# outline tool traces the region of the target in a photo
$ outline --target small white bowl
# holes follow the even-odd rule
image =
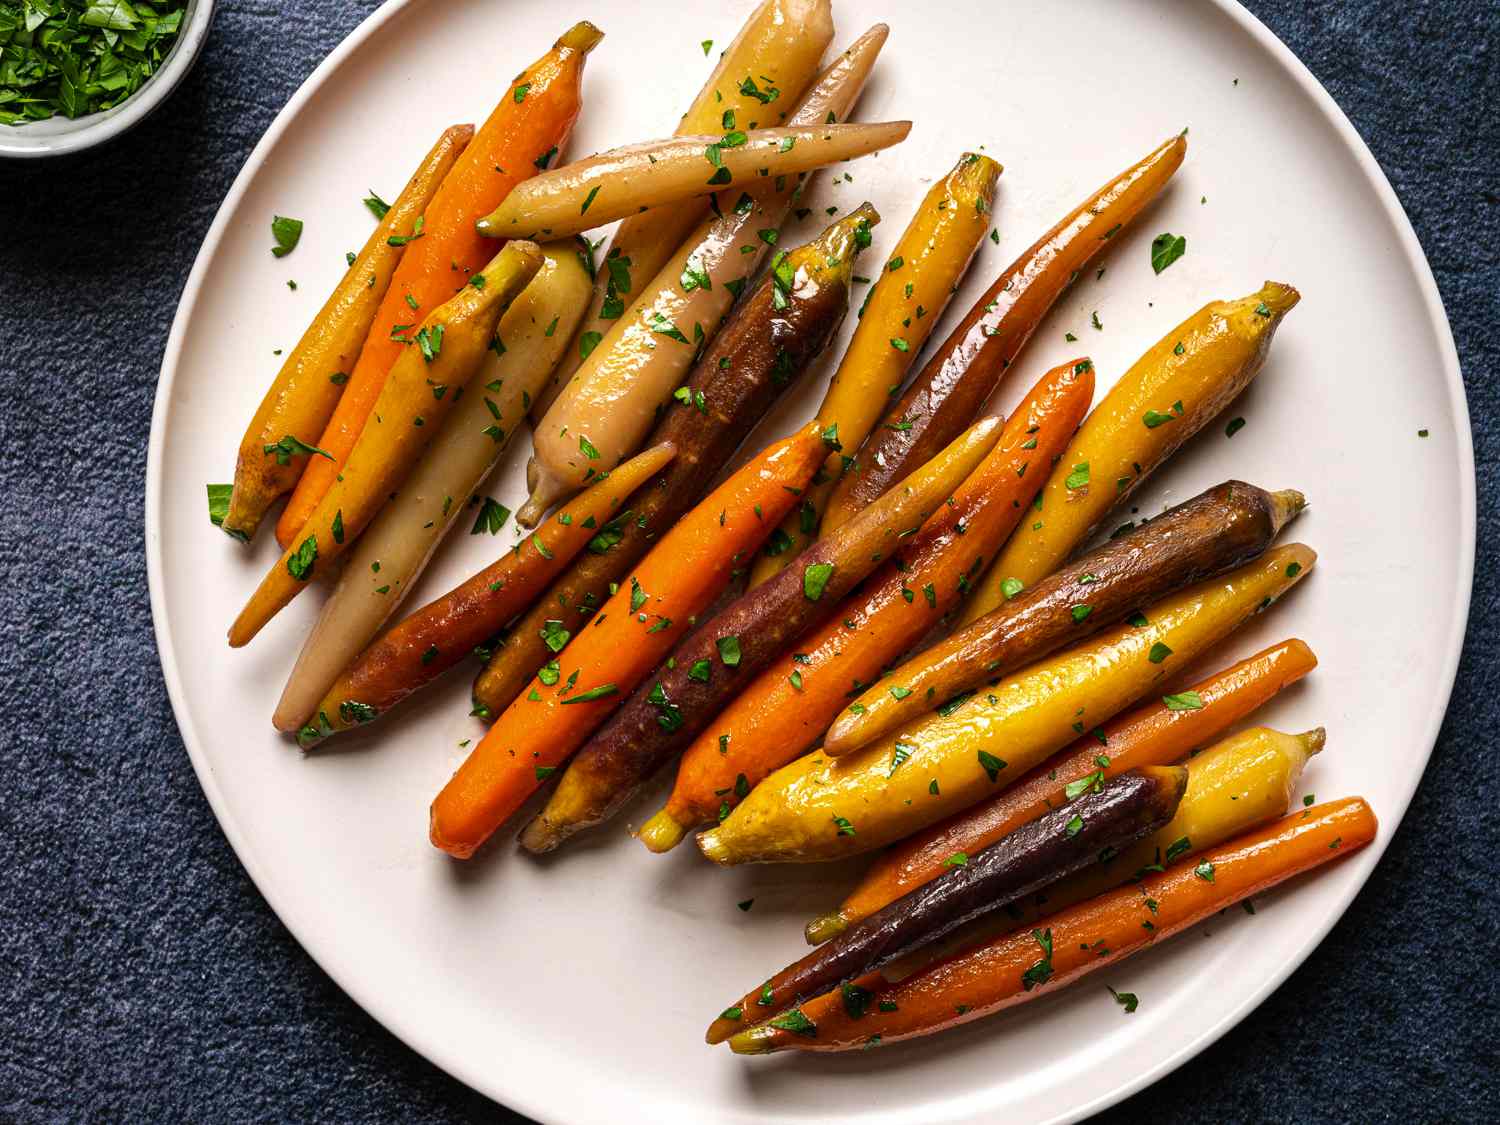
[[[133,127],[164,102],[192,68],[206,41],[216,0],[188,0],[178,37],[158,70],[134,94],[112,108],[73,119],[61,115],[22,125],[0,125],[0,158],[38,158],[76,152],[103,143]]]

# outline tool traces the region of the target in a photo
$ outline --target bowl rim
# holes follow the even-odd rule
[[[38,131],[36,127],[55,122],[56,117],[19,125],[0,125],[0,158],[36,159],[74,153],[102,144],[136,126],[169,97],[192,68],[206,42],[217,0],[187,0],[184,23],[174,44],[158,70],[137,91],[115,106],[72,120],[72,127],[61,131]]]

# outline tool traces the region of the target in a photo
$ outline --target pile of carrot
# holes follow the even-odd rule
[[[806,925],[807,955],[741,992],[710,1024],[707,1039],[742,1053],[863,1048],[930,1034],[1053,992],[1233,904],[1368,844],[1376,816],[1359,797],[1293,809],[1295,790],[1327,732],[1235,727],[1318,663],[1302,640],[1284,640],[1205,677],[1198,662],[1307,579],[1317,554],[1277,538],[1307,503],[1301,492],[1230,479],[1097,542],[1128,497],[1254,380],[1299,292],[1281,281],[1192,311],[1095,398],[1095,364],[1084,355],[1027,376],[1030,388],[1006,417],[987,406],[1062,293],[1151,208],[1187,156],[1186,133],[1167,139],[1081,201],[1002,270],[944,337],[933,333],[994,224],[1002,165],[979,152],[951,153],[902,231],[879,253],[872,286],[814,417],[760,448],[736,453],[775,403],[837,340],[881,215],[865,202],[797,246],[782,231],[810,175],[903,143],[912,122],[849,120],[890,30],[877,24],[821,65],[834,31],[829,0],[762,0],[670,135],[569,162],[562,156],[584,103],[583,64],[604,34],[585,20],[510,81],[482,125],[445,129],[392,205],[368,199],[378,223],[277,373],[238,444],[233,487],[210,486],[213,522],[244,543],[282,497],[277,558],[229,629],[230,645],[243,646],[320,576],[338,579],[273,717],[307,747],[381,718],[478,652],[473,715],[490,725],[429,807],[429,841],[452,858],[470,860],[541,788],[554,787],[519,839],[529,852],[548,852],[619,812],[658,772],[676,768],[668,799],[637,834],[656,853],[688,839],[713,863],[813,863],[878,852],[854,890]],[[396,612],[455,522],[491,543],[511,512],[482,491],[526,415],[533,421],[522,538],[493,550],[485,567],[413,612]],[[619,222],[607,246],[588,233]]]

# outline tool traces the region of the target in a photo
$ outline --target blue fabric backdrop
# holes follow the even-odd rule
[[[249,150],[303,78],[374,6],[374,1],[302,0],[293,14],[268,0],[224,2],[203,60],[171,104],[128,141],[74,160],[0,168],[0,306],[10,326],[0,347],[0,623],[0,695],[0,1120],[516,1120],[412,1054],[344,996],[289,937],[238,865],[201,794],[174,726],[153,646],[143,558],[143,460],[158,367],[175,304],[202,236]],[[1379,870],[1322,947],[1255,1014],[1189,1065],[1105,1116],[1112,1120],[1497,1120],[1496,823],[1490,771],[1500,696],[1488,615],[1500,602],[1500,501],[1490,479],[1500,447],[1495,371],[1500,368],[1500,88],[1493,0],[1250,1],[1249,6],[1297,51],[1349,114],[1394,184],[1428,253],[1450,315],[1469,389],[1479,475],[1479,552],[1472,622],[1452,706],[1430,769]]]

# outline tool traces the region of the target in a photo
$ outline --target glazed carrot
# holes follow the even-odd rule
[[[1187,761],[1187,790],[1172,819],[1150,835],[1019,902],[1013,902],[1002,917],[992,914],[954,929],[941,942],[889,961],[882,969],[883,976],[898,982],[941,957],[1035,922],[1080,901],[1105,892],[1169,863],[1185,859],[1285,814],[1308,759],[1322,750],[1326,734],[1321,727],[1294,736],[1262,726],[1238,733],[1194,755]],[[1074,807],[1080,795],[1107,783],[1090,777],[1073,786],[1071,803],[1045,815],[1052,816]]]
[[[710,1044],[724,1041],[744,1026],[744,1011],[770,1016],[906,956],[919,956],[935,942],[1056,881],[1094,866],[1100,853],[1122,850],[1171,821],[1189,781],[1185,769],[1170,767],[1149,767],[1124,775],[1027,825],[973,857],[961,857],[944,877],[915,890],[777,974],[729,1008],[710,1027],[705,1038]]]
[[[857,328],[832,378],[816,416],[827,426],[836,427],[842,445],[851,455],[863,442],[888,402],[898,391],[912,362],[917,358],[990,227],[992,205],[1001,166],[988,157],[965,153],[951,172],[931,187],[879,274],[862,307]],[[749,585],[758,586],[784,567],[817,537],[823,509],[842,471],[842,453],[830,457],[793,517],[789,517],[756,559]]]
[[[934,460],[834,534],[814,544],[772,582],[748,592],[702,624],[674,650],[668,661],[641,682],[629,700],[576,756],[542,813],[521,833],[521,844],[533,852],[550,851],[571,835],[610,816],[673,755],[691,742],[737,691],[802,634],[834,613],[841,599],[892,553],[948,498],[991,449],[1000,436],[1000,420],[989,417],[974,426]],[[738,637],[737,663],[727,666],[720,658],[719,637]]]
[[[652,141],[614,149],[536,177],[516,187],[492,213],[479,221],[478,230],[490,237],[567,237],[602,226],[646,209],[737,187],[744,188],[763,178],[789,177],[890,147],[904,140],[911,130],[909,120],[741,130]]]
[[[1144,695],[1162,690],[1168,672],[1149,655],[1163,645],[1185,666],[1280,596],[1310,571],[1316,555],[1303,544],[1280,547],[1232,573],[1203,582],[1147,609],[1142,616],[1023,669],[982,694],[952,700],[925,722],[837,760],[816,752],[786,766],[757,787],[719,826],[697,838],[701,851],[720,864],[752,862],[808,862],[841,858],[886,845],[985,800],[1092,726],[1105,721]],[[1202,701],[1186,693],[1162,696],[1168,708],[1196,709]]]
[[[699,500],[716,475],[770,405],[803,372],[835,336],[847,310],[851,271],[847,265],[819,270],[820,284],[794,290],[784,308],[779,289],[768,275],[747,294],[668,403],[649,440],[652,445],[670,441],[679,451],[674,463],[644,487],[629,519],[617,517],[599,548],[580,556],[508,634],[474,684],[476,713],[496,716],[520,694],[552,653],[544,641],[556,622],[575,634],[662,534]]]
[[[1046,482],[1036,519],[1025,522],[1002,551],[962,614],[963,625],[999,606],[1008,583],[1032,584],[1053,571],[1099,524],[1105,515],[1192,435],[1223,409],[1260,372],[1281,319],[1301,298],[1291,286],[1268,281],[1259,291],[1237,300],[1211,302],[1159,340],[1117,382],[1091,414]]]
[[[1374,839],[1378,821],[1364,800],[1356,797],[1317,805],[1292,814],[1134,884],[1069,907],[1047,920],[1045,928],[1010,934],[937,963],[896,985],[874,985],[875,994],[847,998],[837,993],[824,994],[798,1010],[801,1019],[787,1019],[738,1033],[729,1044],[738,1053],[764,1053],[781,1050],[844,1050],[897,1042],[975,1020],[1053,991],[1103,967],[1109,966],[1283,881],[1358,850]]]
[[[465,582],[409,615],[378,638],[345,668],[312,711],[298,738],[305,746],[330,734],[375,720],[468,656],[539,595],[549,582],[614,518],[625,500],[675,456],[669,444],[648,449],[606,475],[542,527]],[[382,571],[356,577],[378,581]]]
[[[308,585],[319,559],[325,569],[355,541],[411,470],[483,361],[504,305],[531,280],[544,258],[536,244],[517,240],[507,245],[478,275],[484,284],[468,285],[425,317],[412,336],[412,346],[398,358],[341,473],[298,533],[296,545],[286,548],[228,631],[231,647],[242,646]]]
[[[558,663],[539,672],[529,691],[513,702],[433,801],[429,834],[433,845],[459,858],[468,858],[606,718],[724,588],[735,565],[758,546],[811,477],[827,450],[819,428],[814,424],[762,451],[677,523],[603,607],[591,626],[566,645],[560,637]]]
[[[1186,151],[1186,136],[1174,136],[1089,197],[1007,268],[930,358],[910,386],[855,455],[855,467],[844,476],[829,503],[825,525],[834,528],[951,439],[987,401],[1045,313],[1089,261],[1160,192],[1182,162]]]
[[[1066,801],[1068,787],[1106,779],[1133,768],[1175,761],[1229,728],[1317,666],[1316,657],[1304,642],[1294,639],[1275,644],[1187,688],[1203,705],[1195,709],[1174,709],[1157,699],[1099,726],[1036,767],[1003,792],[901,842],[879,856],[837,911],[813,920],[805,927],[808,942],[816,945],[947,870],[946,861],[957,852],[972,854]]]
[[[1013,647],[1039,632],[1052,632],[1056,647],[1076,638],[1080,612],[1086,627],[1101,628],[1180,587],[1243,564],[1266,550],[1285,524],[1305,507],[1303,494],[1288,490],[1274,494],[1238,481],[1229,481],[1201,493],[1126,534],[1110,541],[1030,588],[1010,587],[1008,599],[990,613],[892,671],[890,682],[870,689],[840,715],[823,739],[825,752],[838,757],[921,718],[932,707],[980,685],[1011,665]],[[1045,642],[1027,646],[1037,657],[1046,654]]]
[[[766,0],[750,15],[675,128],[680,136],[783,123],[818,71],[819,62],[834,33],[830,0]],[[596,279],[593,301],[532,417],[539,422],[589,352],[588,341],[599,341],[639,294],[639,287],[654,277],[708,212],[708,199],[695,198],[670,206],[655,208],[623,220],[615,231]]]
[[[464,515],[474,521],[471,534],[498,533],[504,510],[488,500],[474,513],[483,482],[524,420],[529,398],[558,359],[568,328],[582,316],[591,285],[574,243],[543,245],[544,265],[500,317],[492,350],[456,405],[441,439],[430,444],[401,488],[359,538],[302,649],[273,716],[273,726],[292,733],[305,724],[336,679],[396,614],[443,538]],[[502,625],[519,609],[519,605],[500,620]]]
[[[262,517],[275,500],[293,489],[311,453],[296,451],[319,440],[333,412],[406,246],[390,240],[412,228],[473,136],[472,125],[455,125],[445,130],[376,227],[350,267],[286,359],[252,419],[239,448],[233,489],[222,527],[227,534],[246,541],[254,537]]]
[[[926,523],[910,545],[841,604],[828,623],[799,643],[800,652],[787,654],[771,663],[699,736],[685,754],[668,804],[641,829],[641,838],[648,848],[659,852],[675,846],[690,829],[725,813],[763,778],[813,745],[847,698],[852,685],[858,689],[935,625],[964,593],[969,577],[1012,529],[1035,490],[1037,475],[1026,470],[1049,465],[1083,414],[1093,393],[1093,365],[1084,360],[1065,364],[1044,375],[1003,428],[999,443],[953,498]]]
[[[410,331],[440,303],[454,296],[496,249],[474,229],[474,221],[495,206],[515,185],[547,165],[568,137],[581,107],[581,83],[585,58],[603,36],[599,29],[584,20],[565,33],[548,53],[516,77],[420,217],[399,236],[407,246],[335,411],[317,444],[330,456],[316,459],[304,472],[277,526],[277,536],[284,548],[292,542],[337,479],[396,361],[403,354]]]

